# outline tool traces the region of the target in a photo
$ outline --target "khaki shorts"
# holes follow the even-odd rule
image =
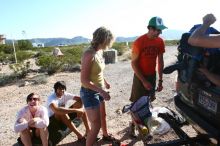
[[[132,102],[134,102],[140,98],[140,97],[144,96],[148,96],[150,93],[152,97],[153,95],[154,97],[155,92],[156,82],[156,74],[147,76],[146,75],[145,79],[152,84],[153,90],[153,91],[146,90],[142,83],[134,73],[132,88],[131,95],[131,96],[129,100]]]

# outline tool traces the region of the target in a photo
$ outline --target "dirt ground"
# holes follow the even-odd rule
[[[17,83],[5,86],[0,88],[0,103],[1,107],[0,114],[0,135],[1,139],[0,142],[0,146],[8,146],[15,145],[18,135],[13,130],[16,114],[19,109],[26,104],[25,99],[28,94],[32,92],[35,92],[40,94],[42,98],[42,103],[44,106],[47,97],[53,90],[53,85],[56,81],[60,80],[64,80],[67,85],[67,91],[72,93],[79,94],[80,84],[80,72],[75,72],[73,73],[58,73],[52,76],[47,76],[47,84],[32,85],[30,84],[19,88],[21,81],[17,81]],[[129,126],[130,116],[127,114],[122,114],[121,109],[122,111],[123,106],[130,103],[128,99],[129,99],[131,88],[132,82],[133,72],[131,68],[130,61],[122,61],[119,59],[118,63],[106,65],[105,76],[111,85],[110,93],[111,97],[111,100],[106,102],[107,112],[107,118],[108,130],[118,139],[123,143],[132,146],[142,146],[143,142],[139,139],[136,139],[129,137]],[[164,89],[162,92],[156,93],[157,99],[153,102],[153,106],[167,106],[174,110],[173,97],[174,93],[174,79],[177,73],[175,72],[169,75],[164,75],[163,82]],[[176,59],[175,55],[177,54],[176,46],[170,46],[166,48],[166,52],[164,56],[165,66],[175,61]],[[76,142],[76,137],[73,132],[58,144],[60,146],[79,146],[80,144]],[[151,142],[158,142],[166,140],[171,140],[177,137],[174,131],[170,130],[167,134],[160,136],[155,136]],[[185,126],[184,130],[191,135],[195,133],[190,126]],[[101,140],[96,143],[97,146],[101,145],[105,146],[109,146],[109,143],[106,143]],[[79,128],[81,132],[85,131],[83,124]],[[101,130],[98,137],[102,136]],[[34,76],[38,74],[36,73],[31,75]]]

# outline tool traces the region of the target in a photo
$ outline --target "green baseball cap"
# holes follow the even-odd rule
[[[156,29],[163,30],[167,28],[163,23],[163,22],[162,18],[158,17],[152,17],[149,21],[149,22],[148,26],[152,26],[156,28]]]

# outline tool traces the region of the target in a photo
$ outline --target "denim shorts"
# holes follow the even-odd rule
[[[103,102],[104,98],[101,96],[100,95],[98,92],[82,87],[81,86],[80,93],[80,97],[84,106],[85,109],[92,109],[99,108],[101,102]]]

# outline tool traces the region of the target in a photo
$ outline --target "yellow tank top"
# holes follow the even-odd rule
[[[104,90],[104,78],[103,73],[105,66],[104,58],[103,57],[103,52],[101,51],[97,51],[99,52],[96,52],[92,61],[92,63],[90,75],[89,77],[91,81],[92,82],[97,86],[103,88]],[[86,88],[86,86],[82,85],[82,86]]]

